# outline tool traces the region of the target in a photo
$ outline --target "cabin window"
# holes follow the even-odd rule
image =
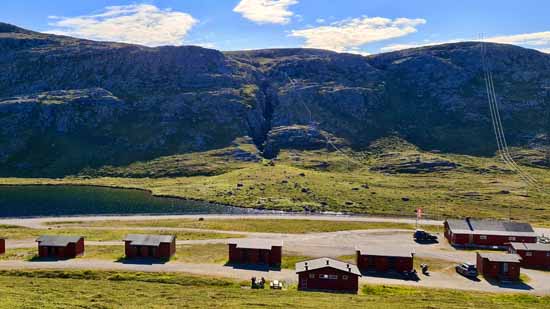
[[[531,257],[532,256],[532,252],[526,252],[526,256]]]
[[[329,279],[329,275],[323,274],[322,274],[318,276],[320,277],[318,278],[323,279]]]
[[[344,280],[348,280],[348,276],[347,275],[343,275],[342,278]]]
[[[310,279],[314,279],[315,278],[315,274],[311,273],[310,272],[309,277]]]
[[[509,238],[510,241],[515,241],[516,239],[517,238],[512,236],[510,237]]]
[[[338,278],[338,276],[336,275],[329,275],[329,279],[333,280],[337,280]]]
[[[487,236],[485,235],[480,235],[479,238],[481,240],[487,240]]]

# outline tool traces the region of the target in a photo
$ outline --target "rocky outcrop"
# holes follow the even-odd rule
[[[269,133],[265,142],[263,155],[268,158],[275,158],[281,149],[313,150],[327,148],[325,149],[330,149],[329,142],[335,143],[341,146],[339,141],[329,134],[320,130],[314,125],[306,126],[297,125],[293,126],[274,127]]]
[[[420,174],[436,172],[449,171],[454,170],[460,166],[456,163],[444,160],[430,160],[428,161],[416,160],[413,161],[409,161],[396,163],[380,164],[374,166],[370,169],[372,170],[392,174],[404,173],[405,174]]]
[[[466,154],[491,155],[496,149],[489,114],[479,56],[479,43],[460,43],[428,47],[366,57],[311,49],[281,49],[222,53],[215,50],[189,46],[149,48],[135,45],[91,41],[38,33],[0,23],[0,136],[0,176],[61,176],[108,165],[115,167],[168,156],[226,148],[236,139],[249,135],[265,157],[275,157],[280,149],[318,149],[326,146],[322,136],[330,136],[355,150],[364,150],[375,140],[396,134],[422,149]],[[511,146],[528,147],[531,140],[549,132],[544,111],[550,108],[543,102],[550,100],[544,85],[550,82],[550,55],[509,45],[488,44],[487,53],[494,74],[506,135]]]

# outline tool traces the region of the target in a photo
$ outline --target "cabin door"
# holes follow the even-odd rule
[[[509,269],[509,267],[508,263],[502,263],[501,273],[503,274],[503,275],[508,273]]]
[[[301,285],[302,289],[307,289],[307,280],[308,282],[307,278],[302,278],[301,281]]]
[[[473,244],[474,242],[474,236],[473,234],[469,234],[468,238],[469,236],[468,242],[469,240],[469,244]]]

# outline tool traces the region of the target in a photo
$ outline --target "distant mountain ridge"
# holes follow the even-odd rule
[[[244,136],[250,136],[258,149],[268,158],[274,158],[282,148],[315,149],[327,146],[326,139],[360,151],[381,137],[398,135],[422,149],[476,155],[490,155],[496,150],[481,67],[479,42],[468,42],[425,47],[365,57],[311,49],[276,49],[224,52],[192,46],[151,48],[128,44],[92,41],[39,33],[0,23],[0,176],[61,176],[107,165],[117,166],[164,156],[223,148]],[[505,129],[511,146],[534,147],[548,139],[550,102],[545,86],[550,85],[550,55],[511,45],[487,44],[487,53],[494,76]]]

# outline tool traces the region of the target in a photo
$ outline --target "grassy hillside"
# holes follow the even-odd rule
[[[169,177],[161,172],[146,178],[114,177],[102,170],[93,175],[55,179],[40,179],[0,178],[0,184],[80,184],[147,189],[158,195],[204,200],[237,206],[295,211],[330,211],[380,215],[412,216],[417,207],[422,207],[428,217],[435,218],[468,216],[494,218],[507,218],[510,210],[513,218],[544,224],[550,220],[549,192],[539,192],[527,187],[515,173],[495,158],[487,158],[459,155],[425,152],[399,140],[380,141],[364,152],[353,152],[347,148],[343,150],[345,154],[339,152],[282,150],[278,158],[272,161],[240,162],[236,165],[228,159],[224,164],[208,159],[211,153],[196,154],[183,165],[179,166],[182,170],[199,162],[210,170],[205,176]],[[535,177],[543,187],[550,188],[550,173],[548,169],[524,166],[525,170]],[[118,169],[129,175],[145,170],[157,171],[146,167],[152,162],[145,162]],[[214,174],[210,172],[219,169]]]

